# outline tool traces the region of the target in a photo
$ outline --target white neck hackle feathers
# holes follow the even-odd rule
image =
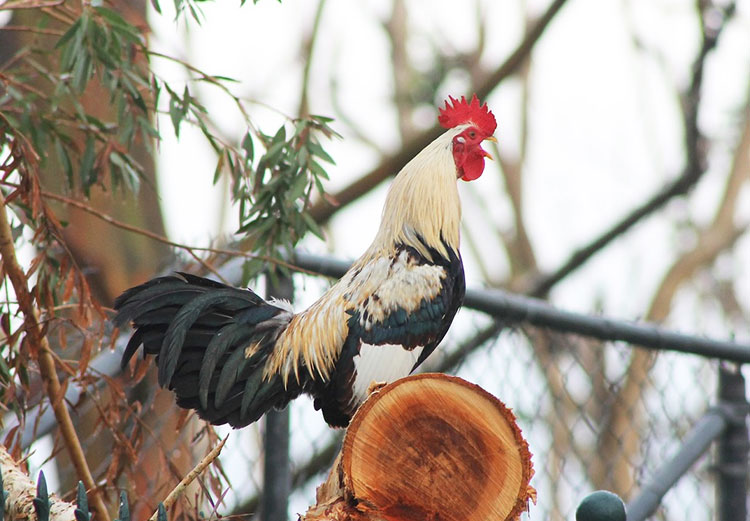
[[[413,247],[428,260],[434,260],[424,243],[435,249],[446,260],[449,256],[446,246],[457,253],[459,245],[461,209],[457,186],[457,172],[452,151],[452,139],[469,125],[462,125],[444,133],[413,158],[398,174],[390,187],[383,210],[380,228],[371,246],[356,264],[365,264],[374,257],[395,249],[397,243]]]
[[[331,289],[306,310],[294,316],[289,325],[280,335],[274,350],[265,367],[263,378],[267,379],[276,374],[281,375],[284,385],[292,378],[299,382],[299,372],[304,369],[314,378],[326,380],[330,377],[348,332],[347,321],[340,318],[348,309],[363,306],[363,302],[381,281],[365,268],[381,267],[379,261],[394,256],[398,244],[410,245],[431,262],[435,260],[424,243],[446,259],[450,258],[449,249],[458,255],[461,211],[457,185],[457,170],[453,156],[452,139],[470,125],[466,124],[450,129],[425,148],[402,169],[393,181],[386,199],[380,228],[370,247]],[[430,290],[430,295],[415,295],[414,306],[418,305],[422,296],[431,296],[439,290],[439,286]],[[355,281],[355,274],[361,274]]]

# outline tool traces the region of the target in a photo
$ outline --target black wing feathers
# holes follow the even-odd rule
[[[282,407],[303,391],[297,382],[290,383],[286,389],[280,377],[263,378],[263,368],[276,340],[293,316],[288,311],[268,303],[250,290],[239,289],[193,275],[181,273],[174,276],[161,277],[126,291],[115,302],[116,313],[115,322],[119,326],[132,321],[135,331],[126,348],[121,362],[124,367],[140,346],[144,345],[144,354],[156,355],[160,384],[176,393],[178,406],[195,409],[201,417],[214,424],[229,423],[236,428],[254,422],[271,407]],[[249,358],[245,358],[246,347],[256,346]]]
[[[353,358],[357,352],[360,342],[357,336],[350,333],[346,340],[331,379],[327,382],[316,382],[314,405],[315,409],[322,411],[325,420],[330,426],[346,427],[358,405],[353,403],[353,388],[355,373]]]
[[[465,281],[461,255],[447,247],[449,258],[441,257],[437,250],[429,248],[434,264],[444,268],[445,276],[439,293],[430,299],[422,298],[418,309],[408,312],[400,307],[387,314],[383,320],[374,323],[367,329],[361,326],[363,313],[360,309],[351,311],[348,321],[349,333],[329,382],[317,383],[315,407],[322,409],[325,420],[332,425],[346,427],[358,404],[353,402],[353,384],[356,377],[354,359],[363,343],[374,345],[393,344],[409,350],[419,346],[424,346],[412,370],[416,369],[434,350],[446,334],[455,315],[463,301],[465,293]],[[404,249],[408,250],[411,258],[419,265],[431,263],[413,248],[402,245],[397,251],[396,256]],[[369,298],[378,298],[374,294]]]
[[[450,256],[443,264],[447,273],[442,290],[436,298],[430,310],[434,319],[439,324],[433,341],[426,345],[411,371],[417,368],[434,350],[447,333],[457,312],[464,300],[466,288],[465,283],[465,277],[462,260],[459,252],[448,249]],[[441,314],[436,316],[438,309]],[[433,253],[434,258],[437,253]]]
[[[418,309],[408,312],[401,308],[393,310],[381,321],[375,323],[367,330],[359,326],[359,311],[353,312],[349,322],[350,330],[359,336],[362,342],[374,345],[393,344],[402,346],[406,349],[412,349],[417,346],[425,346],[414,369],[431,353],[444,337],[465,296],[465,283],[463,267],[460,255],[448,249],[450,256],[447,260],[440,256],[436,250],[431,249],[433,259],[437,259],[434,263],[443,268],[446,274],[442,287],[438,294],[430,299],[423,298]],[[429,262],[414,249],[409,247],[402,247],[408,249],[411,256],[418,260],[418,264],[425,264]]]
[[[395,310],[381,322],[377,323],[369,330],[361,330],[360,335],[363,342],[374,345],[391,344],[401,345],[408,349],[427,344],[434,340],[439,330],[445,313],[446,305],[441,293],[433,300],[422,299],[418,309],[409,313],[402,309]],[[355,312],[350,324],[359,322],[359,312]]]

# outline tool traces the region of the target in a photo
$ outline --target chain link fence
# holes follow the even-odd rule
[[[667,352],[657,354],[620,343],[604,343],[583,337],[524,327],[508,328],[465,355],[451,372],[486,389],[512,408],[531,449],[536,473],[531,482],[538,492],[538,502],[525,518],[554,521],[574,519],[575,509],[586,494],[600,488],[613,490],[625,499],[632,498],[663,462],[676,452],[685,434],[716,399],[717,364],[696,356]],[[306,397],[291,404],[291,457],[294,484],[289,503],[289,520],[315,503],[315,487],[322,483],[335,455],[343,432],[329,429]],[[227,499],[227,511],[242,513],[256,510],[262,487],[262,425],[233,434],[222,456],[233,490]],[[710,457],[705,456],[665,497],[656,520],[709,519],[714,509],[714,491]],[[488,318],[466,309],[440,348],[420,369],[428,372],[440,367],[461,344],[461,339],[486,327]]]

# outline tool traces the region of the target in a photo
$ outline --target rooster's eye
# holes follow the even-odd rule
[[[470,133],[468,134],[471,139],[474,139],[476,136],[476,132],[472,130],[472,131],[468,132]]]

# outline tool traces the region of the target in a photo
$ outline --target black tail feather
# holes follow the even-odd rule
[[[246,333],[239,324],[235,324],[224,327],[220,334],[215,335],[208,344],[204,353],[203,361],[203,365],[200,370],[198,387],[202,407],[208,407],[208,399],[209,385],[217,367],[225,366],[227,357],[225,354],[232,344],[245,340]]]
[[[263,301],[256,303],[248,300],[241,292],[254,293],[227,287],[223,289],[214,288],[193,298],[182,306],[172,319],[167,330],[161,348],[159,370],[158,376],[160,385],[166,386],[174,374],[180,355],[181,350],[187,336],[196,322],[201,316],[212,313],[221,316],[226,316],[228,321],[232,320],[236,311],[241,310],[243,305],[268,305]],[[256,324],[249,323],[245,325],[252,326]]]
[[[175,392],[179,406],[196,410],[201,417],[214,424],[228,423],[235,427],[245,426],[255,421],[271,407],[282,407],[308,387],[306,382],[288,382],[286,387],[278,375],[264,376],[265,361],[273,351],[275,341],[292,318],[291,312],[267,302],[250,290],[239,289],[193,275],[181,273],[173,276],[160,277],[128,290],[115,300],[114,308],[118,311],[114,321],[119,327],[131,321],[136,330],[125,348],[121,363],[124,368],[142,344],[144,354],[156,355],[160,385]],[[252,345],[252,351],[245,352]]]

